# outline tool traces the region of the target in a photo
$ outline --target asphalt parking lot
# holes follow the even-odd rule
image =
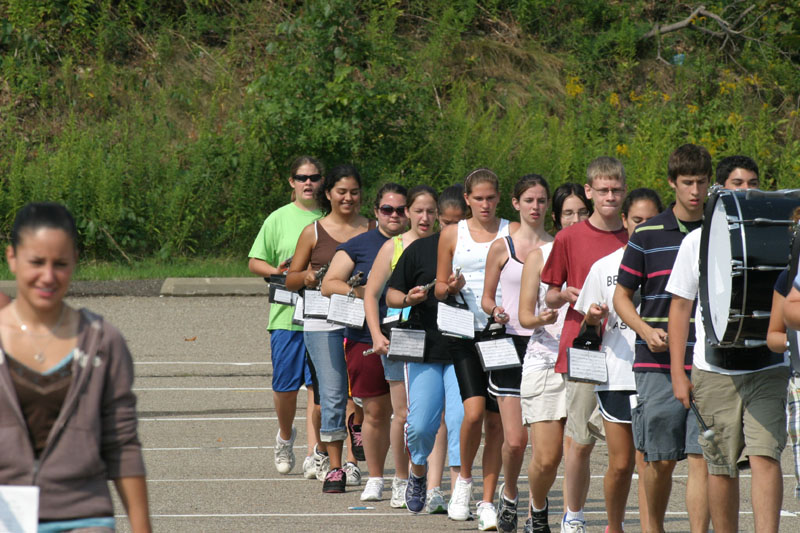
[[[386,500],[372,504],[375,510],[351,511],[347,507],[361,505],[359,487],[350,487],[344,495],[322,495],[320,481],[302,479],[301,465],[305,452],[305,392],[299,395],[296,447],[297,465],[291,475],[281,476],[275,470],[272,458],[277,422],[273,405],[267,333],[267,302],[264,296],[208,297],[81,296],[69,298],[73,305],[87,307],[104,315],[123,332],[134,356],[137,377],[135,387],[139,400],[140,432],[148,472],[151,508],[156,531],[185,532],[341,531],[350,533],[365,531],[475,531],[478,522],[452,522],[445,516],[411,515],[406,511],[389,508],[390,489],[384,492]],[[592,481],[587,508],[588,530],[602,532],[605,528],[602,487],[606,448],[600,444],[593,453]],[[682,464],[676,469],[666,528],[670,531],[689,531],[684,505],[686,467]],[[791,457],[784,452],[784,496],[781,532],[800,531],[800,503],[792,498],[794,486]],[[741,531],[753,531],[749,491],[751,482],[745,471],[741,481]],[[633,480],[625,531],[638,531],[637,480]],[[550,497],[551,525],[555,532],[563,504],[559,479]],[[129,531],[122,509],[118,504],[118,531]],[[527,487],[524,478],[520,507],[527,505]],[[389,461],[386,468],[387,489],[394,471]],[[449,495],[449,480],[443,487]]]

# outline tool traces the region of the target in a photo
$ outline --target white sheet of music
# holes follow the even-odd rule
[[[9,533],[37,533],[38,525],[39,487],[35,486],[16,486],[0,485],[0,530]]]
[[[392,328],[389,348],[387,356],[389,359],[404,360],[422,362],[424,358],[425,338],[425,331],[421,330]]]
[[[274,301],[281,304],[290,305],[294,305],[298,296],[298,294],[287,289],[280,288],[276,288],[274,294]]]
[[[448,334],[471,339],[474,338],[474,316],[471,311],[454,307],[439,301],[437,313],[437,326],[440,331]]]
[[[296,325],[303,325],[304,307],[304,300],[302,296],[298,296],[292,318],[292,323]]]
[[[479,353],[483,367],[485,371],[496,370],[508,368],[520,367],[521,364],[512,339],[508,337],[496,339],[476,343],[476,347]]]
[[[608,379],[605,353],[601,351],[587,350],[575,348],[568,348],[568,379],[574,381],[580,381],[599,384],[606,383]]]
[[[309,318],[327,318],[330,303],[330,299],[322,295],[320,291],[314,290],[306,289],[304,293],[304,317]]]
[[[365,314],[363,300],[339,294],[333,294],[330,299],[330,303],[327,320],[330,322],[356,328],[363,328],[365,319]]]

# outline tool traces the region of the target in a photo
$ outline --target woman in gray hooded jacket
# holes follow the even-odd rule
[[[75,310],[63,302],[77,259],[77,234],[72,216],[64,206],[51,203],[26,204],[17,214],[6,253],[10,269],[16,276],[17,298],[0,311],[0,447],[0,484],[39,486],[39,532],[114,532],[114,512],[107,479],[113,480],[128,514],[133,533],[151,532],[144,465],[137,432],[136,399],[132,391],[133,367],[131,356],[119,331],[99,316],[85,309]]]

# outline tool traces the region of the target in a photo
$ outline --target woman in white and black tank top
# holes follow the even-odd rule
[[[518,225],[496,217],[496,209],[500,195],[498,178],[490,169],[476,169],[465,178],[465,197],[470,213],[467,219],[443,230],[438,247],[436,297],[441,301],[449,295],[461,294],[474,317],[474,330],[480,332],[485,328],[489,316],[481,309],[481,302],[487,255],[492,242],[508,235],[510,230],[516,230]],[[492,503],[500,468],[502,433],[497,402],[487,395],[487,377],[480,363],[473,339],[450,338],[449,342],[465,412],[460,438],[461,462],[461,473],[456,483],[448,510],[449,518],[456,520],[468,520],[472,486],[472,468],[481,440],[481,431],[486,413],[486,439],[483,456],[483,499],[478,505],[479,528],[493,528],[496,512]],[[460,276],[454,276],[454,269],[460,269]]]
[[[499,530],[517,529],[517,484],[528,440],[526,431],[523,425],[519,395],[524,355],[532,330],[522,326],[519,321],[519,309],[520,287],[524,259],[531,251],[553,241],[553,237],[545,231],[544,223],[549,201],[549,187],[546,180],[538,174],[528,174],[519,179],[515,185],[511,204],[520,214],[520,228],[510,236],[497,240],[492,244],[488,254],[482,301],[482,308],[496,323],[505,325],[506,333],[512,338],[521,366],[487,372],[489,393],[498,403],[502,422],[504,438],[502,449],[502,459],[504,475],[504,488],[497,514]],[[502,296],[502,303],[497,305],[498,282]]]

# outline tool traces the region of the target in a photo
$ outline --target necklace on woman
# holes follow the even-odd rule
[[[27,335],[36,352],[33,357],[35,361],[41,364],[45,361],[44,351],[56,335],[55,333],[61,325],[63,319],[65,315],[65,309],[66,307],[63,303],[58,320],[52,328],[48,328],[47,334],[34,334],[31,330],[28,325],[24,323],[19,315],[16,306],[15,302],[11,307],[16,319],[19,324],[20,330]],[[42,346],[37,344],[33,339],[37,337],[49,337],[46,343]]]

